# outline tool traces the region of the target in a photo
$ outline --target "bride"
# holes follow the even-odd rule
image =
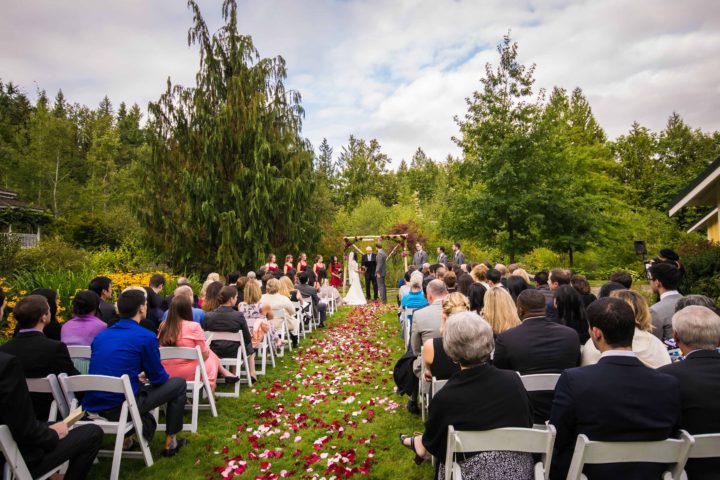
[[[351,252],[349,256],[349,260],[348,264],[350,288],[348,293],[344,300],[345,303],[351,305],[362,305],[367,304],[362,290],[362,286],[360,282],[358,263],[354,259],[354,252]]]

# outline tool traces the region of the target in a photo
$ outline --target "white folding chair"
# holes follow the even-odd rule
[[[120,378],[109,376],[93,375],[63,376],[59,377],[60,384],[65,395],[70,401],[70,410],[74,409],[79,405],[74,393],[81,392],[94,391],[123,394],[125,398],[122,404],[118,421],[110,421],[105,419],[91,420],[80,420],[75,425],[92,424],[100,426],[105,434],[115,435],[115,441],[114,450],[100,450],[99,456],[112,457],[110,480],[118,480],[122,457],[135,458],[142,458],[148,467],[153,465],[153,458],[146,439],[142,435],[142,421],[128,375],[124,374]],[[140,451],[123,451],[124,436],[134,429],[140,446]]]
[[[418,382],[418,399],[420,403],[421,417],[422,421],[425,422],[428,412],[430,397],[430,384],[425,379],[425,374],[426,366],[423,357],[423,348],[422,346],[419,358],[421,363],[421,370]]]
[[[524,428],[502,428],[484,431],[456,431],[452,425],[448,429],[448,434],[445,464],[445,480],[462,480],[460,465],[455,461],[455,453],[491,451],[506,451],[541,454],[541,461],[535,464],[534,473],[534,480],[548,480],[556,432],[554,426],[550,425],[544,430]]]
[[[439,380],[435,377],[433,375],[431,385],[431,397],[434,397],[437,392],[438,392],[444,387],[448,380]]]
[[[91,346],[77,346],[73,345],[67,347],[70,356],[73,361],[75,368],[82,374],[87,374],[89,371],[89,364],[91,356]]]
[[[200,347],[196,346],[195,348],[177,347],[161,347],[160,352],[161,360],[178,360],[197,361],[193,381],[187,381],[187,390],[192,400],[191,409],[191,424],[183,424],[183,430],[190,431],[193,433],[197,433],[199,409],[210,409],[213,417],[218,416],[214,397],[204,361]],[[200,404],[203,388],[208,399],[208,404]],[[166,426],[163,424],[158,423],[158,431],[164,431]]]
[[[239,332],[212,332],[212,341],[224,340],[227,341],[239,342],[239,347],[236,357],[226,358],[220,358],[220,363],[225,367],[234,372],[237,376],[242,377],[243,367],[245,367],[246,379],[249,386],[252,386],[252,381],[250,373],[247,351],[246,350],[243,334],[240,330]],[[233,392],[222,392],[216,391],[215,395],[218,397],[239,397],[240,387],[240,381],[235,383]],[[219,383],[222,378],[218,378]]]
[[[720,433],[716,433],[712,434],[703,434],[693,435],[694,443],[689,453],[689,459],[695,459],[716,458],[720,457]],[[683,471],[681,476],[681,480],[687,480],[687,474]]]
[[[0,450],[5,458],[5,464],[3,470],[3,480],[9,480],[13,479],[20,480],[34,480],[25,462],[8,426],[6,425],[0,425]],[[69,462],[65,462],[40,476],[35,478],[35,480],[44,480],[55,474],[64,472],[69,464]]]
[[[287,312],[282,307],[277,309],[272,309],[273,319],[283,319],[281,326],[279,330],[280,337],[285,343],[290,351],[292,351],[292,343],[289,337],[289,326],[287,318]],[[285,346],[283,345],[277,355],[279,357],[285,356],[284,355]]]
[[[27,385],[29,392],[34,393],[51,394],[53,398],[50,408],[48,419],[49,422],[54,422],[58,420],[58,413],[61,419],[67,417],[69,413],[69,409],[64,395],[62,392],[57,376],[54,374],[50,374],[44,378],[32,378],[26,379]]]
[[[299,327],[299,334],[306,338],[307,334],[312,332],[312,322],[308,322],[308,325],[306,326],[303,320],[303,308],[299,302],[291,302],[295,308],[295,317],[298,322]]]
[[[265,375],[267,371],[267,358],[270,357],[271,365],[275,368],[275,358],[269,332],[267,332],[258,346],[255,357],[256,365],[261,365],[256,370],[257,375]],[[267,321],[264,317],[261,319],[257,319],[254,321]],[[252,325],[248,324],[248,327],[252,329]]]
[[[412,308],[403,308],[401,316],[402,316],[402,331],[404,338],[405,348],[408,348],[410,344],[411,333],[412,323],[412,317],[416,309]]]
[[[316,312],[313,304],[312,297],[302,297],[303,302],[308,304],[308,312],[310,317],[310,321],[309,323],[315,327],[319,326],[319,318],[320,317],[316,318],[316,313],[319,315],[319,312]]]
[[[558,380],[561,374],[556,373],[522,375],[517,371],[527,392],[546,391],[554,391]]]
[[[679,439],[668,439],[660,441],[614,442],[591,441],[585,434],[578,435],[573,456],[568,473],[567,480],[588,480],[582,473],[585,464],[595,464],[643,462],[669,464],[668,469],[662,475],[662,480],[679,480],[694,442],[694,438],[685,431],[681,430]]]

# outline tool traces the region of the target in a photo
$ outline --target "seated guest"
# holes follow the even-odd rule
[[[448,292],[445,283],[439,280],[433,280],[428,285],[427,292],[429,305],[415,310],[412,318],[411,335],[411,344],[413,352],[416,356],[420,355],[422,345],[429,339],[440,337],[440,327],[442,312],[442,303]],[[420,363],[418,361],[416,372],[419,372]]]
[[[304,306],[304,302],[300,293],[296,288],[296,286],[291,277],[285,275],[276,280],[280,281],[279,282],[279,288],[278,293],[290,299],[291,302],[295,302],[300,303],[301,306]]]
[[[481,316],[484,306],[485,297],[487,290],[482,284],[478,283],[471,283],[468,288],[466,295],[468,298],[470,307],[470,311],[474,312]]]
[[[545,317],[546,305],[544,296],[539,290],[524,290],[519,296],[517,303],[517,311],[522,323],[517,326],[499,334],[496,339],[493,363],[497,368],[514,370],[522,375],[545,373],[560,373],[566,369],[578,366],[580,362],[580,344],[577,332],[571,328],[557,323]],[[549,417],[553,391],[545,392],[529,393],[535,414],[535,423],[544,423]]]
[[[100,298],[99,311],[97,316],[107,324],[109,325],[113,323],[118,319],[118,315],[114,306],[109,302],[113,297],[111,279],[105,276],[98,276],[91,280],[88,289],[96,293]]]
[[[645,366],[652,368],[657,368],[672,363],[665,344],[651,333],[653,327],[651,321],[650,311],[645,298],[640,293],[624,289],[613,291],[610,296],[625,301],[633,311],[636,326],[632,343],[632,351]],[[597,363],[601,357],[601,353],[589,339],[585,344],[582,353],[582,365],[589,365]]]
[[[585,276],[576,274],[571,277],[570,285],[579,293],[583,304],[586,309],[591,303],[598,298],[591,292],[591,288]]]
[[[159,345],[163,347],[178,347],[193,348],[200,346],[212,391],[215,391],[218,372],[224,377],[226,383],[236,383],[240,379],[222,366],[217,355],[207,347],[204,334],[201,326],[193,320],[192,301],[186,295],[176,294],[170,306],[166,319],[160,326],[158,337]],[[194,381],[197,361],[193,360],[171,359],[161,361],[166,373],[172,377],[183,378],[187,381]]]
[[[410,290],[410,284],[409,284],[412,272],[409,270],[405,272],[401,281],[402,283],[398,289],[398,305],[401,305],[402,299]]]
[[[401,308],[409,308],[416,309],[424,307],[428,305],[428,303],[422,291],[422,286],[423,276],[421,272],[415,271],[411,275],[409,286],[410,286],[410,291],[402,297]]]
[[[452,293],[456,291],[456,282],[457,278],[454,272],[444,272],[440,280],[444,281],[445,284],[449,293]],[[436,275],[438,273],[436,270]],[[441,268],[443,267],[438,267]]]
[[[492,287],[485,294],[484,305],[482,311],[481,316],[491,327],[495,337],[500,334],[521,324],[521,323],[515,303],[509,293],[504,289],[500,287]]]
[[[244,301],[244,290],[246,285],[247,285],[249,278],[245,276],[240,276],[235,283],[235,285],[238,290],[238,301],[240,302]]]
[[[534,279],[536,284],[536,290],[540,291],[545,297],[547,302],[552,302],[554,295],[550,288],[548,284],[548,272],[543,270],[538,272],[534,275]]]
[[[706,296],[697,294],[689,294],[678,300],[676,304],[675,311],[677,312],[685,308],[685,307],[693,305],[698,306],[703,306],[709,309],[717,314],[720,314],[713,300]]]
[[[164,289],[165,283],[165,277],[161,274],[153,274],[149,281],[149,286],[145,288],[147,293],[148,311],[147,320],[153,323],[157,330],[164,312],[162,307],[165,300],[158,294]]]
[[[149,320],[146,316],[143,316],[140,321],[139,325],[143,327],[150,331],[155,335],[157,335],[157,325],[153,322]],[[137,286],[132,286],[125,289],[122,293],[132,290],[141,292],[145,297],[147,302],[147,291],[145,288]],[[120,318],[119,316],[114,322],[109,325],[110,326],[114,325]]]
[[[237,301],[237,289],[233,286],[223,286],[217,298],[218,306],[214,311],[206,313],[206,318],[203,327],[206,331],[215,332],[228,332],[233,333],[242,332],[248,359],[248,366],[252,381],[256,383],[256,377],[254,355],[254,350],[252,346],[252,337],[243,314],[233,308]],[[220,358],[236,358],[240,346],[239,342],[224,340],[212,340],[210,347]],[[206,304],[210,303],[206,300]]]
[[[336,287],[330,285],[328,279],[322,270],[319,272],[323,275],[319,275],[320,281],[320,287],[319,294],[322,299],[326,299],[328,300],[333,299],[336,307],[342,306],[343,302],[342,297]]]
[[[621,271],[615,272],[609,277],[608,281],[618,283],[622,285],[627,289],[631,289],[632,283],[633,283],[632,276],[628,272]]]
[[[8,342],[0,346],[0,351],[16,357],[22,367],[25,378],[43,378],[50,374],[60,374],[75,375],[79,374],[70,357],[66,345],[59,341],[47,338],[43,332],[50,320],[50,307],[45,297],[38,295],[30,295],[17,302],[13,311],[19,329],[15,337],[11,338]],[[40,420],[47,420],[53,399],[51,394],[37,393],[32,393],[33,410]]]
[[[716,433],[720,433],[720,365],[720,354],[716,350],[720,342],[720,317],[708,308],[701,306],[689,306],[674,314],[672,321],[674,338],[685,357],[683,361],[662,367],[657,371],[674,376],[680,383],[680,389],[682,412],[682,421],[679,427],[694,435]],[[685,469],[689,480],[704,480],[717,479],[720,472],[720,457],[709,459],[689,459]]]
[[[446,455],[447,435],[449,425],[460,431],[474,431],[510,427],[529,428],[532,424],[532,410],[522,382],[516,373],[495,368],[489,362],[493,344],[492,330],[476,313],[462,312],[450,316],[445,324],[443,346],[449,357],[460,365],[461,371],[451,376],[444,388],[437,393],[430,404],[424,434],[413,436],[399,436],[403,445],[414,452],[416,463],[420,463],[432,454],[437,458],[440,478],[444,478],[444,463]],[[531,454],[505,451],[465,453],[464,459],[459,460],[463,478],[482,479],[510,478],[515,479],[530,479],[533,472],[533,459]]]
[[[199,306],[202,308],[204,303],[208,287],[213,283],[220,282],[220,274],[213,272],[208,275],[201,288],[199,297],[198,302]]]
[[[194,304],[194,294],[192,288],[188,285],[183,285],[177,287],[172,295],[167,298],[173,299],[178,296],[184,296],[188,298]],[[206,314],[201,308],[197,308],[193,306],[192,309],[192,320],[200,325],[202,325],[204,322]],[[165,321],[168,315],[167,311],[163,315],[162,320]]]
[[[304,272],[299,275],[299,283],[295,286],[296,288],[304,298],[310,298],[313,306],[313,310],[319,318],[320,322],[319,327],[324,328],[325,319],[326,319],[327,306],[325,303],[321,303],[316,289],[310,282],[310,272]]]
[[[550,422],[557,430],[551,469],[551,479],[566,479],[578,434],[586,434],[590,440],[623,442],[630,441],[658,441],[666,439],[676,432],[681,419],[680,385],[676,378],[644,366],[631,351],[636,324],[632,308],[624,301],[617,298],[601,298],[591,304],[587,313],[593,342],[602,355],[597,365],[569,369],[562,373],[556,387]],[[642,463],[586,465],[583,471],[588,478],[616,479],[658,479],[666,468],[664,464]]]
[[[62,325],[61,334],[61,341],[66,345],[71,345],[90,346],[96,335],[107,328],[107,324],[96,316],[98,312],[100,299],[96,293],[89,290],[77,292],[73,300],[73,309],[74,317]]]
[[[654,292],[659,295],[660,300],[650,307],[654,329],[652,333],[662,340],[669,340],[672,336],[672,327],[671,322],[675,309],[676,304],[682,297],[678,290],[681,277],[679,269],[674,264],[666,263],[654,263],[649,270],[651,278],[650,285]]]
[[[261,303],[262,296],[259,283],[254,281],[246,282],[244,294],[244,301],[238,305],[238,310],[244,317],[251,332],[253,349],[257,351],[266,334],[270,334],[270,346],[274,344],[279,347],[287,342],[282,340],[270,321],[274,318],[270,306]]]
[[[554,293],[554,305],[558,313],[558,322],[563,325],[573,328],[578,334],[581,343],[585,343],[589,338],[587,318],[586,310],[579,293],[571,285],[561,285]]]
[[[520,276],[516,275],[512,275],[506,278],[506,287],[512,298],[513,302],[516,302],[518,296],[521,292],[530,288],[529,284]]]
[[[599,298],[605,298],[610,296],[613,291],[626,289],[622,284],[615,282],[607,282],[602,285],[599,291]]]
[[[548,300],[546,295],[546,316],[547,318],[556,322],[558,321],[558,313],[554,303],[554,293],[561,285],[569,285],[571,277],[570,271],[558,268],[553,268],[548,275],[548,284],[549,288],[552,293],[552,297]]]
[[[485,273],[486,282],[490,288],[496,286],[503,288],[505,287],[502,283],[502,274],[497,270],[493,268],[489,270]]]
[[[440,331],[440,336],[435,338],[429,339],[424,342],[422,352],[422,359],[425,365],[424,378],[427,382],[431,382],[433,377],[442,380],[446,380],[452,375],[460,370],[459,365],[452,360],[448,356],[443,347],[443,338],[445,323],[450,316],[456,313],[469,311],[470,307],[467,297],[457,292],[451,293],[442,300],[442,309]]]
[[[166,440],[162,455],[168,457],[174,456],[187,441],[176,437],[183,427],[183,414],[186,401],[186,381],[181,378],[170,378],[161,363],[157,338],[153,333],[140,326],[140,322],[146,318],[147,305],[144,289],[129,288],[120,294],[117,304],[120,320],[96,336],[92,345],[89,374],[119,377],[127,373],[136,398],[137,406],[142,418],[142,434],[149,442],[155,434],[156,422],[151,412],[157,407],[165,404],[166,422]],[[92,391],[83,394],[82,404],[85,411],[95,413],[104,418],[115,421],[119,419],[124,399],[124,394]],[[130,447],[133,443],[132,438],[126,438],[125,447]]]
[[[46,299],[50,309],[50,315],[49,322],[45,325],[44,333],[47,338],[59,341],[61,336],[61,326],[57,320],[57,311],[59,304],[59,299],[56,291],[46,288],[40,288],[32,291],[30,295],[38,295],[42,296]]]
[[[459,275],[455,272],[457,278],[456,287],[458,292],[463,294],[469,296],[468,292],[470,287],[474,282],[471,275],[464,271],[460,271]]]
[[[224,286],[223,282],[214,281],[209,284],[205,290],[204,296],[201,296],[202,302],[202,309],[206,314],[213,311],[217,309],[220,304],[218,300],[219,295],[221,290]]]
[[[64,422],[55,423],[50,425],[37,419],[19,360],[11,355],[0,353],[0,424],[7,425],[33,478],[37,478],[54,468],[69,460],[69,466],[64,476],[64,480],[81,480],[86,478],[101,446],[103,431],[101,427],[92,424],[77,426],[70,430]]]
[[[263,294],[261,298],[261,303],[268,306],[272,310],[284,310],[285,315],[284,318],[273,314],[271,322],[276,330],[280,331],[286,326],[291,339],[293,348],[297,347],[299,327],[299,323],[295,313],[295,308],[289,297],[280,293],[280,281],[273,278],[268,281],[267,286],[267,293]]]
[[[529,289],[530,287],[530,278],[528,272],[524,269],[519,267],[514,269],[510,272],[510,276],[517,276],[523,279],[524,281],[528,286]],[[515,265],[514,263],[510,266]],[[507,268],[510,270],[510,267]]]
[[[479,264],[471,269],[470,274],[474,282],[483,284],[487,288],[491,287],[490,286],[486,278],[486,274],[490,268],[484,264]]]

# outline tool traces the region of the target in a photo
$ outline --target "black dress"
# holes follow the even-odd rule
[[[442,337],[433,338],[433,361],[431,367],[431,371],[434,377],[440,380],[447,380],[455,373],[460,372],[460,366],[451,359],[444,350],[443,346]]]

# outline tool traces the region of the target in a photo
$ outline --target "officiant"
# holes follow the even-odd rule
[[[367,301],[371,300],[371,284],[372,285],[374,297],[372,299],[377,301],[378,297],[378,286],[376,274],[377,259],[377,255],[373,254],[372,246],[368,246],[366,249],[366,254],[362,256],[361,263],[365,276],[366,294]]]

